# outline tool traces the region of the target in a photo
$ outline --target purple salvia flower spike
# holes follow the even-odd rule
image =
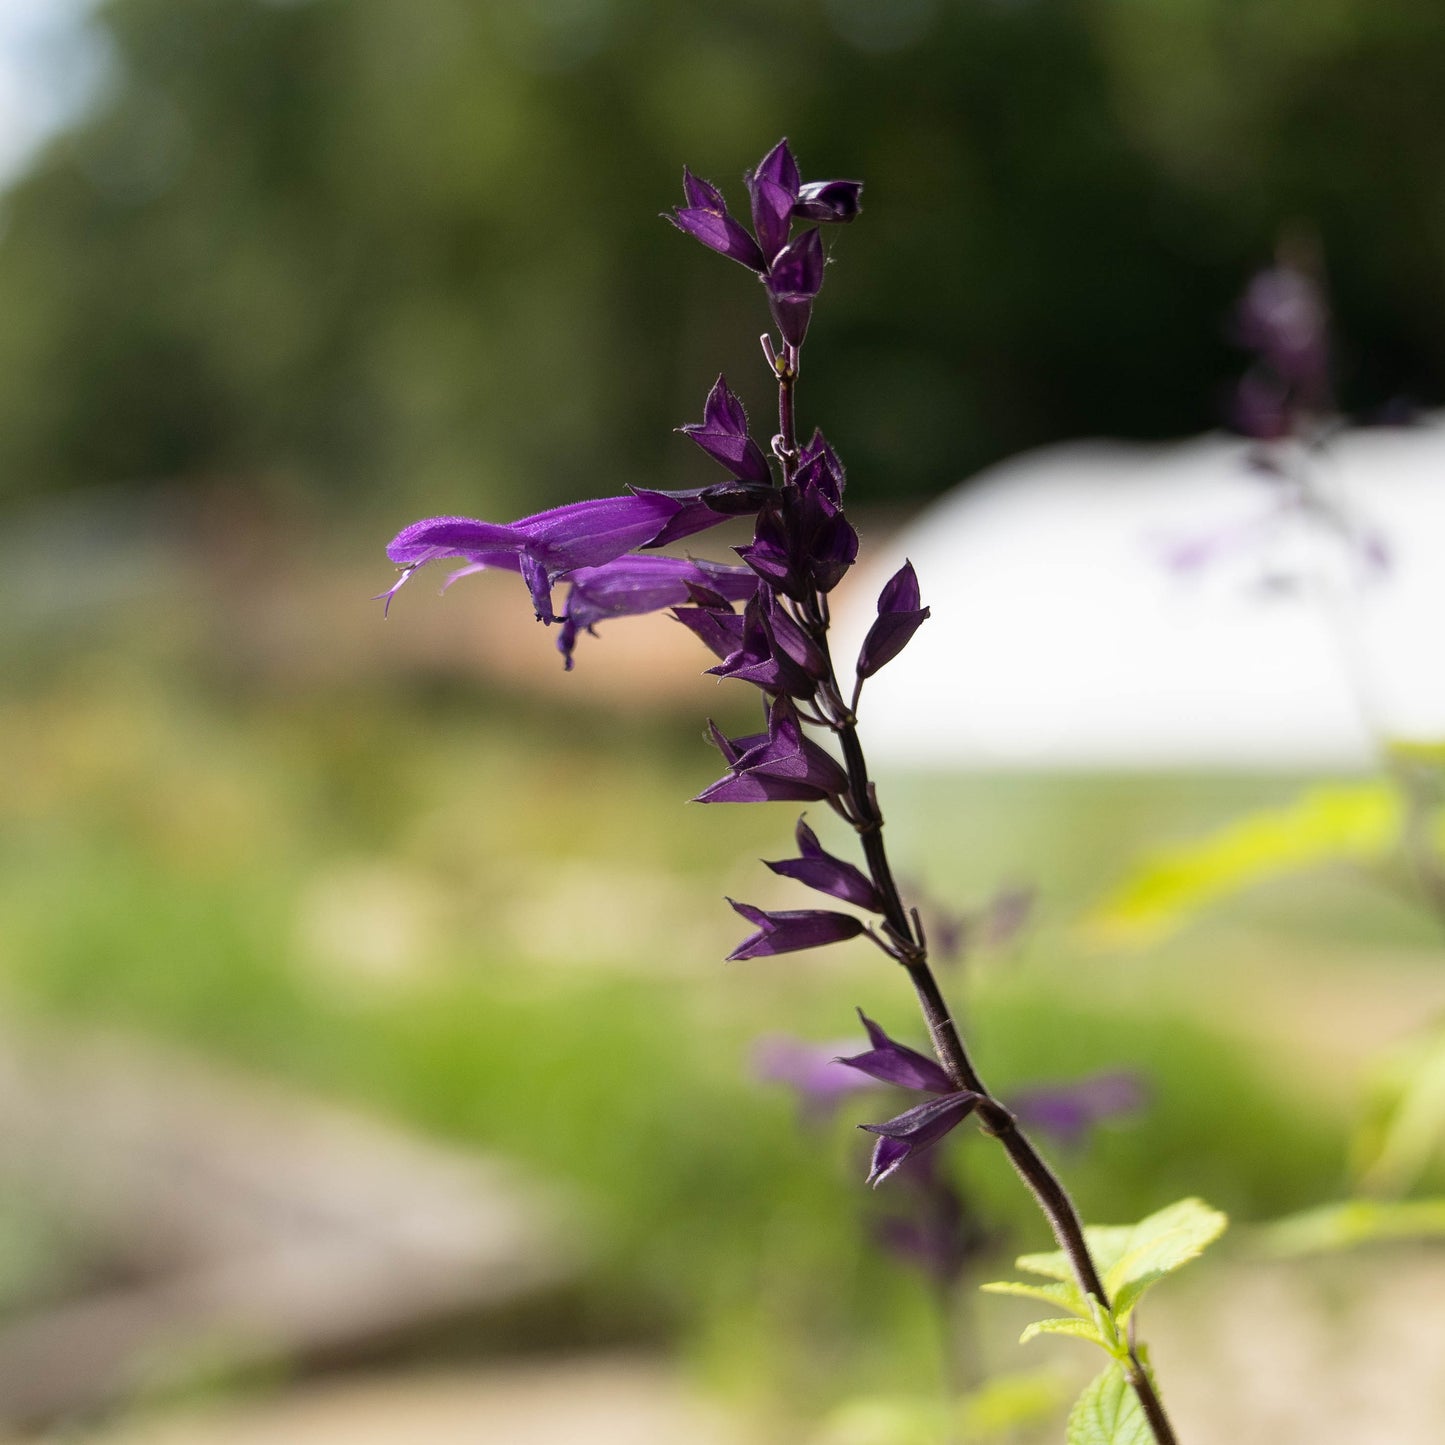
[[[959,1090],[927,1101],[881,1124],[858,1126],[864,1130],[879,1136],[879,1142],[875,1149],[868,1182],[875,1187],[895,1172],[909,1158],[934,1146],[974,1110],[980,1099],[978,1094],[965,1090]]]
[[[839,1061],[882,1082],[941,1095],[955,1093],[955,1086],[944,1069],[934,1060],[893,1040],[859,1009],[859,1017],[867,1030],[873,1048],[862,1054],[842,1057]]]
[[[757,930],[727,956],[730,962],[809,949],[853,938],[863,931],[863,923],[853,915],[823,910],[796,910],[768,911],[728,899],[733,909],[754,925]]]
[[[918,582],[911,563],[907,561],[883,588],[878,601],[878,616],[866,636],[857,660],[857,672],[860,678],[870,677],[900,653],[930,614],[930,609],[921,606]]]
[[[741,403],[728,387],[725,378],[720,374],[705,403],[703,423],[684,425],[679,430],[739,479],[769,486],[771,479],[767,463],[760,448],[748,435],[746,414]]]

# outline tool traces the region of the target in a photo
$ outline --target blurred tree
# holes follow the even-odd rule
[[[417,506],[504,514],[585,492],[708,473],[668,432],[696,415],[720,361],[744,395],[763,404],[767,381],[736,328],[736,308],[765,314],[745,271],[720,286],[714,264],[656,219],[676,199],[683,160],[737,194],[740,169],[787,132],[811,175],[861,174],[867,212],[825,294],[809,384],[830,392],[856,488],[875,500],[927,493],[1010,451],[1073,434],[1168,435],[1213,425],[1221,386],[1233,367],[1219,319],[1283,221],[1304,220],[1319,231],[1357,363],[1342,380],[1346,404],[1370,405],[1405,387],[1433,398],[1445,377],[1445,11],[1422,0],[980,0],[740,0],[721,8],[653,0],[102,0],[94,20],[112,55],[109,79],[86,120],[47,149],[0,210],[0,489],[12,494],[96,482],[267,475],[357,495],[396,492],[398,517]]]

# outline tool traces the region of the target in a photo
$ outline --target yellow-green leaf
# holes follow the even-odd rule
[[[1085,1319],[1090,1318],[1090,1310],[1081,1292],[1072,1280],[1044,1284],[1021,1281],[1002,1281],[983,1284],[980,1288],[985,1292],[1015,1296],[1039,1300],[1052,1306],[1065,1309]]]
[[[1445,1238],[1445,1197],[1405,1201],[1351,1200],[1322,1206],[1284,1218],[1258,1233],[1272,1253],[1289,1256],[1339,1251],[1368,1243],[1407,1239]]]
[[[1177,930],[1202,908],[1257,884],[1333,862],[1375,863],[1396,847],[1403,827],[1403,807],[1398,791],[1385,780],[1315,787],[1282,807],[1249,814],[1200,839],[1159,851],[1140,865],[1084,922],[1086,933],[1109,946],[1147,946]]]
[[[1067,1445],[1152,1445],[1153,1436],[1137,1396],[1127,1382],[1122,1364],[1112,1363],[1086,1387],[1070,1413],[1066,1434]]]
[[[1020,1343],[1025,1344],[1042,1334],[1061,1334],[1083,1339],[1104,1348],[1108,1348],[1093,1322],[1071,1316],[1058,1318],[1050,1318],[1034,1322],[1025,1328],[1020,1337]]]

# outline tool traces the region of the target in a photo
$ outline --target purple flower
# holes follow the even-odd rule
[[[387,547],[388,558],[404,569],[401,579],[384,595],[388,601],[417,568],[439,559],[461,559],[470,571],[499,566],[523,573],[539,620],[554,622],[550,586],[560,577],[579,568],[600,566],[653,541],[677,516],[685,504],[678,497],[658,492],[638,492],[624,496],[593,499],[569,504],[529,516],[510,524],[496,524],[465,517],[447,516],[421,520],[403,529]],[[708,510],[707,517],[694,517],[696,531],[722,519]]]
[[[730,215],[723,197],[716,187],[694,176],[685,167],[683,184],[688,204],[666,217],[680,230],[717,252],[739,262],[755,272],[762,273],[766,265],[762,250],[744,226]]]
[[[1147,1105],[1148,1095],[1142,1080],[1135,1074],[1127,1072],[1111,1072],[1093,1075],[1068,1085],[1042,1086],[1018,1092],[1014,1100],[1014,1111],[1020,1121],[1050,1134],[1065,1148],[1079,1147],[1092,1130],[1105,1120],[1139,1112]]]
[[[693,801],[704,802],[814,801],[839,796],[848,788],[847,774],[833,757],[806,735],[793,705],[786,696],[778,696],[770,706],[767,733],[729,740],[713,726],[711,736],[730,765],[730,773],[705,789]]]
[[[800,818],[794,835],[801,855],[797,858],[766,862],[766,866],[776,873],[803,883],[810,887],[872,912],[881,913],[883,909],[877,890],[871,879],[855,866],[826,852],[804,820]]]
[[[905,561],[904,565],[883,588],[877,603],[878,616],[864,640],[857,661],[857,672],[860,678],[870,677],[902,651],[917,630],[930,615],[930,610],[920,605],[920,590],[911,562]]]
[[[825,910],[796,910],[768,911],[728,899],[733,909],[754,925],[757,930],[727,956],[730,962],[813,948],[853,938],[863,931],[863,922],[852,915]]]
[[[1239,381],[1230,419],[1241,432],[1262,441],[1276,441],[1293,434],[1305,418],[1325,414],[1332,406],[1329,372],[1328,309],[1320,289],[1305,271],[1283,261],[1253,277],[1233,316],[1232,335],[1239,344],[1257,353],[1257,364]]]
[[[708,670],[711,674],[748,681],[769,693],[784,693],[796,698],[812,698],[820,681],[829,674],[829,656],[816,640],[790,615],[771,590],[755,581],[755,594],[748,603],[734,648],[720,664]]]
[[[911,1089],[929,1092],[936,1096],[878,1125],[866,1124],[859,1127],[880,1137],[874,1151],[868,1182],[875,1186],[897,1171],[905,1161],[932,1147],[971,1113],[981,1099],[977,1093],[957,1088],[945,1070],[934,1060],[891,1039],[883,1029],[858,1010],[873,1047],[865,1052],[839,1061],[878,1080]]]
[[[794,209],[799,200],[800,173],[786,140],[781,140],[745,179],[750,196],[754,230],[765,258],[771,266],[788,241]]]
[[[880,1245],[942,1286],[955,1286],[970,1260],[988,1252],[996,1240],[967,1207],[956,1185],[937,1167],[936,1156],[926,1152],[912,1156],[899,1170],[899,1181],[907,1185],[911,1211],[907,1216],[889,1215],[875,1223],[873,1232]]]
[[[797,237],[776,255],[764,279],[773,316],[785,341],[795,347],[802,346],[811,316],[813,301],[821,288],[825,261],[820,232],[815,226]]]
[[[799,190],[799,198],[792,211],[795,219],[829,223],[849,223],[861,212],[861,195],[863,187],[861,182],[848,180],[803,183]]]
[[[841,1058],[840,1062],[879,1081],[907,1088],[942,1094],[952,1092],[955,1086],[947,1073],[936,1060],[891,1039],[882,1028],[859,1009],[858,1016],[868,1034],[872,1048],[864,1053]]]
[[[838,1058],[839,1046],[812,1044],[788,1035],[773,1035],[759,1041],[754,1052],[754,1070],[759,1079],[783,1084],[796,1091],[804,1116],[811,1122],[823,1122],[831,1116],[843,1098],[872,1087],[870,1081],[843,1065]]]
[[[566,669],[571,670],[578,631],[593,632],[596,623],[607,618],[644,614],[686,602],[693,588],[704,587],[719,598],[740,600],[756,589],[756,580],[746,568],[689,559],[650,555],[628,555],[596,567],[580,568],[566,575],[571,587],[564,610],[557,646],[564,656]]]
[[[868,1182],[875,1187],[893,1174],[909,1159],[929,1149],[949,1133],[971,1113],[981,1099],[979,1095],[966,1090],[959,1090],[927,1101],[883,1123],[860,1125],[861,1129],[879,1136],[872,1159]]]
[[[834,480],[830,469],[821,462],[809,468],[806,476],[800,468],[798,485],[782,489],[767,500],[759,510],[752,543],[735,550],[771,589],[798,601],[810,600],[816,592],[831,592],[856,559],[858,536],[822,482]]]
[[[790,240],[793,220],[827,224],[850,222],[861,210],[862,183],[846,179],[801,183],[798,167],[786,140],[780,141],[746,177],[754,235],[730,214],[719,189],[684,170],[685,205],[666,217],[682,231],[759,274],[767,286],[771,310],[786,342],[801,346],[809,322],[813,300],[821,286],[824,258],[817,227]]]
[[[746,413],[741,403],[728,387],[724,376],[720,374],[705,403],[703,423],[682,426],[680,430],[737,478],[767,486],[771,486],[771,476],[762,451],[748,434]]]

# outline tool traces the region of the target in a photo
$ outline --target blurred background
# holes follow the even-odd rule
[[[706,660],[662,618],[612,623],[566,676],[511,578],[478,577],[443,600],[415,583],[381,624],[385,540],[418,515],[515,516],[572,498],[713,479],[678,436],[720,369],[760,417],[770,409],[756,282],[662,224],[686,163],[739,198],[742,172],[786,133],[808,177],[863,177],[866,215],[841,235],[810,338],[804,407],[846,459],[865,555],[958,482],[1020,451],[1078,437],[1172,440],[1219,427],[1242,362],[1224,318],[1290,227],[1316,237],[1332,297],[1340,407],[1363,419],[1439,404],[1445,388],[1445,11],[1426,0],[823,0],[716,7],[655,0],[0,0],[0,740],[8,766],[0,794],[0,1439],[187,1442],[676,1440],[877,1445],[936,1439],[940,1379],[969,1388],[960,1439],[1054,1439],[1084,1352],[1012,1343],[1029,1314],[959,1289],[941,1331],[936,1288],[880,1246],[892,1202],[863,1189],[867,1142],[851,1127],[893,1102],[867,1096],[821,1119],[757,1065],[760,1042],[788,1035],[836,1049],[856,1033],[855,1004],[916,1042],[909,996],[867,946],[723,967],[738,928],[721,895],[798,906],[756,860],[788,856],[791,810],[683,808],[718,771],[700,720],[745,727],[751,701],[696,675]],[[1148,1104],[1057,1147],[1087,1217],[1121,1222],[1193,1193],[1235,1214],[1232,1253],[1174,1284],[1146,1325],[1187,1439],[1438,1439],[1441,1258],[1417,1242],[1301,1264],[1264,1253],[1248,1227],[1357,1190],[1372,1126],[1424,1090],[1394,1194],[1433,1197],[1445,1076],[1423,1039],[1445,1002],[1436,924],[1388,848],[1296,771],[909,768],[905,749],[880,780],[899,864],[944,920],[972,909],[971,946],[949,974],[999,1092],[1125,1070]],[[979,1233],[969,1283],[1045,1242],[998,1158],[970,1139],[953,1160]],[[1291,849],[1228,853],[1234,819],[1266,809],[1308,835]],[[1159,847],[1224,832],[1202,864],[1148,871]],[[999,889],[1036,900],[1023,928],[984,926]]]

